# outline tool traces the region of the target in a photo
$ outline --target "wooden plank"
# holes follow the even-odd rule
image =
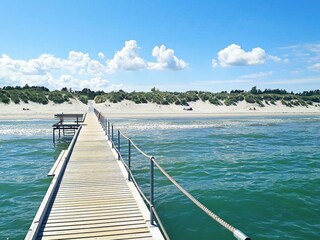
[[[140,210],[129,188],[109,145],[107,143],[107,138],[96,118],[92,113],[88,113],[74,147],[58,189],[55,194],[55,198],[51,205],[50,211],[46,214],[45,220],[41,225],[38,237],[40,239],[117,239],[151,239],[151,235]]]
[[[146,232],[141,233],[137,232],[139,233],[127,233],[111,235],[101,234],[90,234],[83,235],[85,234],[79,235],[71,235],[73,236],[68,235],[63,236],[63,239],[62,236],[44,236],[40,239],[48,240],[65,239],[96,239],[113,240],[117,240],[121,239],[123,240],[128,239],[132,240],[139,239],[139,240],[143,238],[144,239],[152,239],[150,235],[150,233],[144,233]]]
[[[63,219],[63,221],[60,219],[51,219],[49,218],[47,222],[50,223],[66,222],[83,221],[90,221],[106,219],[116,219],[128,217],[140,217],[141,215],[141,213],[135,213],[129,214],[131,213],[126,213],[124,214],[117,214],[105,216],[86,217],[85,218],[77,219],[76,218],[70,219]],[[50,218],[50,215],[49,216]]]
[[[150,234],[147,228],[143,227],[140,228],[138,228],[130,229],[130,228],[123,230],[106,231],[95,229],[95,232],[87,232],[85,231],[81,232],[81,231],[77,232],[73,232],[69,234],[68,233],[64,234],[59,234],[59,232],[51,233],[49,234],[51,235],[46,235],[46,232],[43,232],[43,238],[41,239],[78,239],[83,238],[104,237],[114,237],[114,239],[122,239],[124,238],[119,238],[124,235],[127,236],[132,236],[128,239],[130,239],[133,237],[137,237],[139,233],[140,234],[145,234],[142,236],[150,236]],[[105,238],[108,239],[110,238]]]
[[[62,150],[58,157],[53,166],[47,175],[48,176],[54,176],[57,168],[58,166],[61,162],[63,158],[64,157],[65,157],[66,150]]]
[[[90,211],[73,213],[69,213],[67,212],[59,214],[55,213],[55,214],[50,213],[48,220],[60,219],[65,220],[65,219],[78,218],[84,218],[82,219],[88,218],[99,217],[108,215],[112,215],[114,216],[118,215],[131,214],[135,214],[139,213],[139,209],[137,208],[131,209],[133,208],[123,208],[125,209],[115,210],[110,210]]]
[[[84,228],[71,229],[55,230],[43,231],[43,236],[54,236],[82,234],[95,234],[97,233],[107,235],[113,235],[125,232],[131,233],[132,232],[148,232],[148,231],[145,227],[145,223],[141,223],[143,224],[126,225],[114,226],[99,226],[99,227],[94,225],[89,227],[90,228]]]
[[[46,225],[43,231],[47,232],[50,231],[54,231],[71,230],[84,229],[94,227],[98,228],[103,227],[117,227],[133,225],[135,226],[145,224],[145,223],[143,220],[139,219],[137,220],[128,221],[106,222],[94,222],[90,223],[86,222],[80,225],[73,224],[71,225],[66,225],[54,226]]]
[[[68,227],[77,226],[81,227],[82,225],[101,224],[105,224],[107,225],[112,223],[116,224],[117,223],[134,222],[138,221],[139,222],[145,222],[143,218],[141,216],[135,217],[137,216],[129,216],[119,219],[100,219],[96,220],[84,221],[76,220],[72,222],[61,222],[51,223],[47,223],[42,226],[42,229],[46,227]]]

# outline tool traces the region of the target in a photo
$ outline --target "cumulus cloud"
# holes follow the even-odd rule
[[[165,69],[176,70],[184,69],[187,65],[184,61],[178,58],[174,54],[174,50],[168,49],[163,45],[154,47],[152,55],[157,61],[153,62],[149,62],[139,56],[139,46],[135,40],[130,40],[125,42],[124,46],[120,51],[116,52],[112,59],[110,59],[103,63],[100,61],[106,57],[102,52],[98,53],[97,59],[92,59],[88,53],[77,51],[70,51],[67,57],[61,58],[45,53],[36,58],[24,60],[22,59],[14,59],[5,54],[0,55],[0,79],[1,85],[23,85],[27,84],[32,85],[43,85],[55,89],[62,87],[70,87],[76,89],[80,89],[83,87],[89,87],[92,89],[100,87],[104,89],[111,86],[106,79],[107,75],[118,70],[137,70],[141,69],[152,70],[154,69],[161,70]]]
[[[120,69],[129,70],[136,70],[143,69],[147,67],[147,64],[145,60],[139,56],[139,48],[136,41],[134,40],[130,40],[125,42],[125,45],[120,51],[116,52],[113,58],[108,60],[107,62],[108,70],[112,72],[113,72]]]
[[[103,52],[99,52],[98,55],[98,56],[100,59],[104,59],[105,57],[104,53]]]
[[[97,90],[106,89],[109,85],[109,81],[100,77],[95,77],[87,79],[83,79],[77,78],[71,75],[64,74],[59,77],[60,78],[55,79],[51,79],[49,80],[49,84],[54,86],[57,88],[62,88],[66,86],[76,86],[77,89],[89,88],[92,90]]]
[[[181,59],[178,59],[174,54],[174,50],[170,49],[167,49],[166,46],[162,45],[159,47],[160,46],[155,46],[152,52],[152,56],[154,56],[157,60],[157,62],[149,62],[149,68],[152,69],[164,69],[179,70],[183,69],[187,67],[187,63]]]
[[[265,50],[259,47],[254,48],[250,51],[246,51],[242,49],[240,45],[234,44],[232,44],[218,52],[218,61],[214,59],[212,61],[212,67],[216,67],[219,62],[219,65],[223,67],[232,66],[241,66],[256,65],[265,63],[268,59],[275,61],[281,61],[280,57],[269,55],[265,52]]]
[[[116,52],[113,58],[107,61],[108,71],[113,72],[120,69],[134,71],[134,70],[147,69],[152,70],[154,69],[159,70],[163,70],[167,69],[172,70],[179,70],[183,69],[187,67],[187,63],[181,59],[177,58],[174,54],[174,50],[168,48],[168,50],[165,45],[155,46],[152,51],[152,56],[156,58],[157,62],[149,62],[139,56],[139,50],[140,48],[135,40],[130,40],[125,42],[125,45],[120,51]]]
[[[98,61],[90,58],[89,54],[81,52],[71,51],[66,59],[62,59],[49,54],[43,54],[36,58],[27,60],[13,59],[4,53],[0,57],[0,77],[1,81],[8,85],[22,85],[26,84],[37,85],[44,85],[56,89],[56,88],[68,86],[77,89],[81,88],[86,82],[96,84],[91,86],[92,89],[96,85],[101,86],[103,81],[105,87],[108,82],[100,77],[106,72],[106,67]],[[97,81],[98,78],[102,81]]]

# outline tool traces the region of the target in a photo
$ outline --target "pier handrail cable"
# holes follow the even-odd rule
[[[233,233],[234,237],[239,240],[249,240],[251,239],[242,232],[231,225],[210,210],[199,201],[195,198],[178,183],[163,169],[153,156],[147,154],[142,150],[127,136],[118,129],[118,136],[122,136],[123,138],[127,139],[130,144],[140,153],[145,157],[149,159],[152,166],[155,165],[166,178],[175,186],[190,200],[211,218],[228,230]],[[111,140],[114,147],[119,157],[119,160],[121,160],[125,167],[134,184],[137,188],[140,194],[150,207],[151,223],[153,222],[152,217],[154,216],[157,220],[159,224],[161,229],[168,240],[170,238],[167,234],[153,205],[153,199],[149,201],[143,192],[135,179],[131,170],[124,160],[118,148],[110,137],[111,133],[108,133],[109,140]],[[111,123],[97,110],[95,108],[94,111],[103,127],[108,129],[108,126],[104,125],[104,121],[107,125]],[[119,145],[119,138],[118,143]]]

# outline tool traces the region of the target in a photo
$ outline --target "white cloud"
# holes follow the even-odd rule
[[[320,71],[320,63],[315,63],[317,64],[314,64],[308,67],[309,70],[316,71]]]
[[[254,79],[267,77],[272,75],[273,73],[273,71],[268,71],[270,72],[261,72],[245,75],[241,76],[240,78],[250,79]]]
[[[275,61],[281,61],[281,58],[267,54],[264,49],[260,48],[261,47],[254,48],[250,51],[244,51],[239,45],[235,44],[232,44],[218,52],[218,59],[219,65],[223,67],[232,66],[241,66],[256,65],[265,63],[268,59]],[[212,66],[214,67],[218,66],[217,65],[213,63],[218,63],[217,62],[214,58],[212,61]]]
[[[167,49],[165,45],[157,46],[153,48],[152,54],[157,60],[157,62],[149,62],[139,56],[139,50],[140,48],[135,40],[130,40],[125,42],[125,46],[119,51],[115,53],[114,58],[107,60],[107,66],[109,71],[113,72],[120,69],[134,71],[134,70],[147,69],[152,70],[154,69],[159,70],[163,70],[167,69],[172,70],[181,70],[187,67],[187,63],[181,59],[178,59],[174,54],[174,50],[170,49]]]
[[[71,75],[64,74],[59,77],[60,78],[54,79],[50,79],[49,81],[49,85],[59,89],[64,87],[67,86],[76,89],[90,88],[92,90],[97,90],[106,89],[109,85],[109,81],[100,77],[95,77],[88,79],[80,79],[75,77]]]
[[[214,68],[218,66],[218,64],[217,60],[213,59],[212,60],[211,65],[212,63],[212,68]]]
[[[236,65],[240,66],[243,65],[252,65],[261,64],[265,62],[266,58],[266,54],[264,50],[260,48],[254,48],[250,51],[249,52],[245,52],[240,46],[235,44],[230,45],[224,49],[218,52],[218,59],[220,63],[221,66],[225,66]]]
[[[125,41],[125,46],[115,54],[113,58],[102,64],[98,59],[92,59],[89,54],[79,51],[70,51],[66,58],[60,58],[50,54],[45,53],[36,58],[24,60],[22,59],[14,59],[5,54],[0,55],[0,84],[3,85],[43,85],[55,89],[62,87],[71,87],[75,89],[79,89],[85,86],[93,89],[100,86],[103,87],[111,86],[105,78],[108,73],[123,69],[124,70],[136,70],[143,69],[150,70],[157,69],[161,70],[165,69],[178,70],[183,69],[188,65],[182,60],[177,58],[172,49],[168,49],[163,45],[157,46],[153,49],[152,54],[158,60],[155,62],[148,62],[139,56],[139,48],[135,40]],[[105,58],[103,53],[99,51],[98,56],[101,59]]]
[[[107,81],[100,77],[106,72],[106,67],[96,60],[90,58],[89,54],[75,51],[70,51],[67,59],[61,59],[49,54],[43,54],[34,59],[26,60],[13,59],[7,55],[3,54],[0,57],[0,80],[7,85],[23,85],[27,84],[32,85],[43,85],[55,89],[67,86],[75,89],[79,89],[87,83],[92,84],[91,88],[98,86],[106,86]]]
[[[267,58],[273,61],[278,62],[282,61],[282,59],[276,56],[268,55]],[[288,59],[284,60],[284,61],[288,61],[286,60]]]
[[[136,41],[134,40],[130,40],[125,42],[125,46],[119,51],[115,53],[114,57],[111,59],[107,60],[107,66],[109,71],[113,72],[120,69],[129,70],[137,70],[147,68],[147,64],[145,60],[140,57],[139,56],[139,48]]]
[[[163,70],[161,69],[179,70],[183,69],[187,67],[187,63],[181,59],[178,59],[174,54],[174,50],[170,49],[167,49],[166,46],[162,45],[159,47],[160,46],[155,46],[152,52],[152,55],[157,59],[157,63],[151,62],[148,63],[150,69],[156,69]]]
[[[297,62],[302,62],[299,64],[303,64],[307,63],[310,64],[314,64],[320,61],[320,44],[318,43],[309,43],[305,44],[295,45],[279,48],[279,49],[283,51],[283,56],[287,56],[285,57],[288,59],[283,60],[289,62],[288,57],[290,61]]]
[[[98,55],[98,56],[100,59],[104,59],[105,57],[104,53],[103,52],[99,52]]]

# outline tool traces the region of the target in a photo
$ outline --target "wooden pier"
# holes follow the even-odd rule
[[[157,227],[150,224],[149,211],[132,183],[126,180],[127,175],[121,161],[117,160],[114,151],[94,113],[89,112],[86,117],[84,123],[77,131],[68,149],[61,153],[49,174],[54,177],[25,239],[140,239],[164,239]]]
[[[69,137],[72,138],[75,134],[76,131],[79,127],[84,121],[86,114],[68,114],[60,113],[62,114],[57,114],[53,116],[60,121],[56,122],[58,123],[53,124],[52,129],[53,127],[53,142],[55,142],[56,136],[55,132],[58,131],[58,137],[60,138],[61,136],[65,137]]]

